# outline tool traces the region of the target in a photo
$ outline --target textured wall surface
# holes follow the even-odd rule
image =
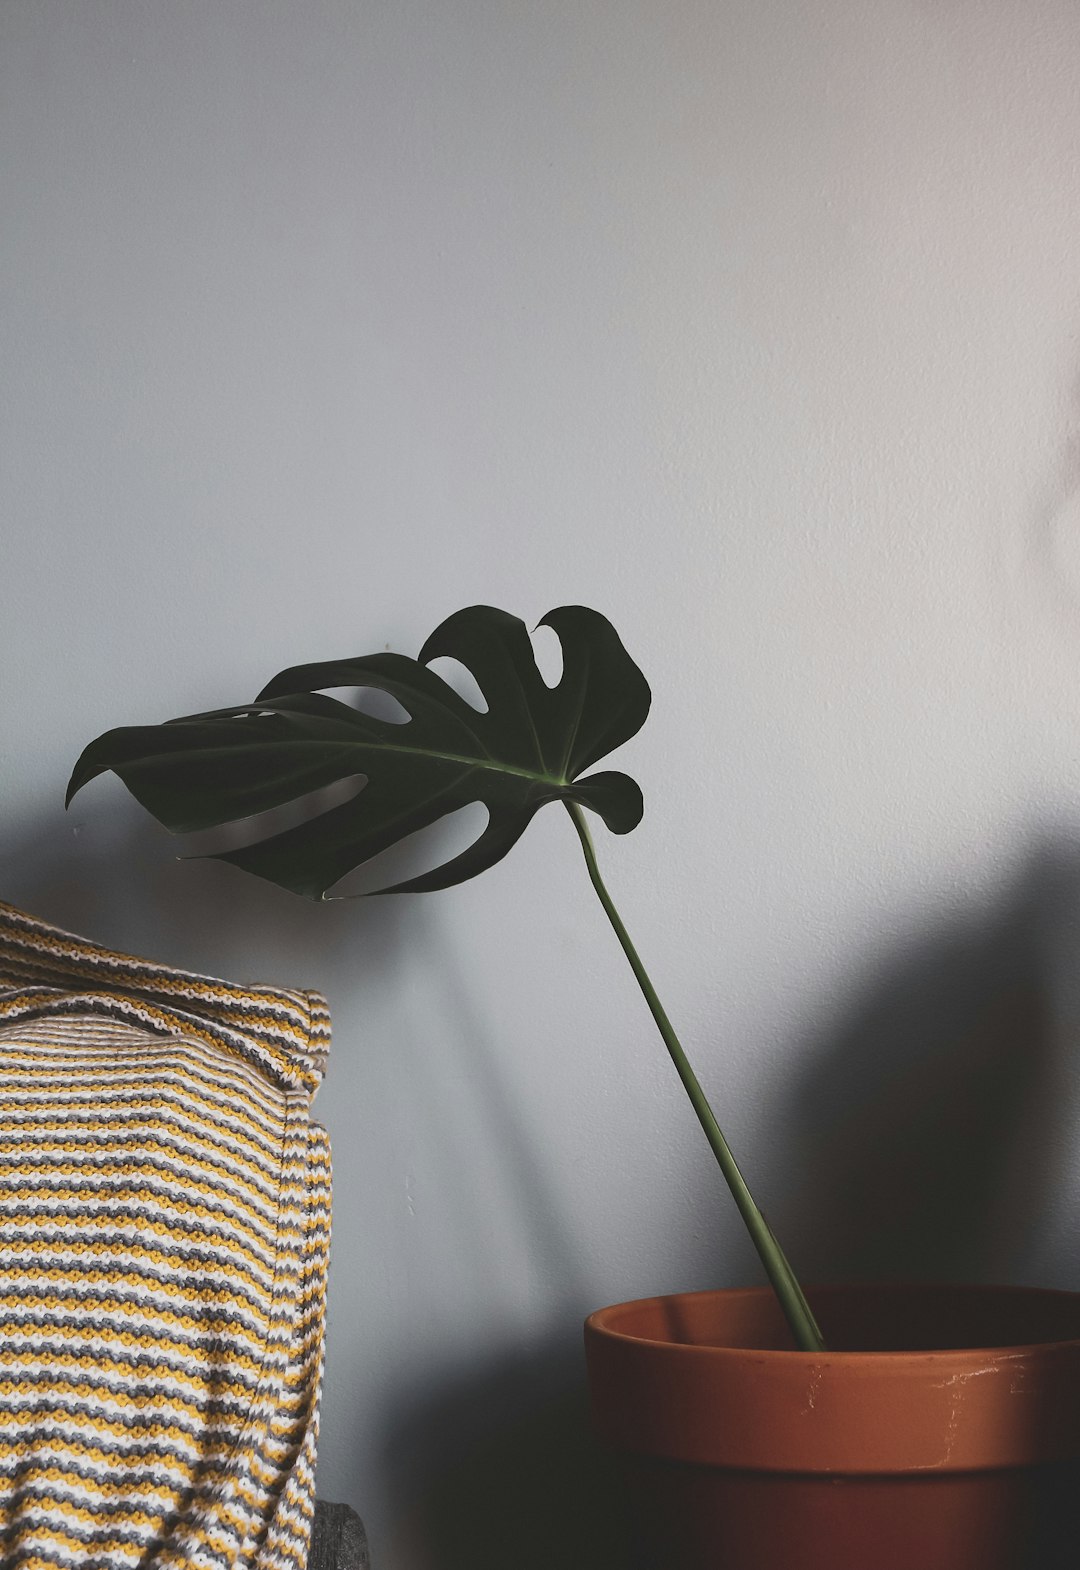
[[[590,889],[565,815],[543,813],[511,858],[477,882],[441,895],[311,907],[216,864],[185,863],[112,778],[96,782],[64,816],[62,788],[78,750],[100,730],[244,700],[284,664],[388,647],[412,653],[444,614],[482,600],[533,619],[574,600],[610,614],[655,688],[653,717],[616,761],[642,781],[647,817],[632,837],[599,842],[610,884],[760,1198],[806,1276],[957,1274],[1080,1286],[1080,983],[1080,13],[1073,0],[546,0],[94,0],[8,0],[0,9],[2,531],[0,895],[109,944],[212,972],[323,987],[335,1012],[335,1057],[321,1109],[336,1142],[336,1231],[320,1490],[364,1512],[378,1570],[602,1570],[617,1554],[604,1468],[581,1428],[579,1319],[600,1302],[757,1277],[754,1261]]]

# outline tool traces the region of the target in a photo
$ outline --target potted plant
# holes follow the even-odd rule
[[[373,893],[437,891],[469,879],[506,856],[542,805],[561,802],[573,823],[591,880],[760,1257],[770,1287],[652,1299],[599,1311],[586,1322],[586,1350],[598,1426],[626,1455],[642,1514],[643,1562],[663,1570],[817,1569],[1044,1570],[1057,1560],[1080,1472],[1080,1294],[975,1288],[845,1288],[804,1292],[741,1173],[600,873],[586,812],[596,813],[616,835],[632,831],[643,815],[640,789],[621,771],[585,772],[638,732],[650,708],[650,687],[606,618],[582,606],[561,607],[542,619],[563,645],[563,675],[553,688],[542,680],[525,624],[503,611],[475,605],[444,620],[414,659],[390,652],[292,667],[275,676],[252,703],[153,725],[112,729],[86,747],[72,774],[67,801],[91,778],[112,769],[141,803],[172,832],[204,830],[283,806],[318,789],[361,774],[367,783],[351,800],[219,858],[295,892],[320,900],[354,867],[467,803],[484,803],[488,824],[473,845],[433,871]],[[376,689],[398,701],[407,719],[376,718],[326,694],[340,688]],[[428,667],[438,657],[453,657],[473,673],[488,708],[478,710]]]

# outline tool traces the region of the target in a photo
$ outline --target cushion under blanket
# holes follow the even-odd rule
[[[126,1566],[253,1570],[305,1565],[310,1537],[328,1250],[330,1169],[327,1135],[308,1115],[325,1063],[330,1023],[323,999],[315,993],[238,986],[112,953],[0,904],[0,1564],[32,1570],[119,1570]]]

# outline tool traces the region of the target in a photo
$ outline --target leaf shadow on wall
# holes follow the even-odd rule
[[[102,945],[181,968],[240,979],[275,981],[283,985],[318,985],[333,937],[327,935],[326,910],[207,859],[177,866],[187,848],[126,798],[121,797],[94,806],[91,831],[84,833],[77,804],[66,816],[61,808],[43,810],[38,818],[4,824],[0,853],[0,897],[36,916]],[[375,939],[376,947],[391,946],[394,934],[391,929]],[[260,975],[249,977],[253,952]],[[368,947],[361,957],[367,969]]]
[[[1046,1226],[1050,1201],[1063,1175],[1069,1133],[1068,1064],[1076,1032],[1066,978],[1057,975],[1058,957],[1075,935],[1080,904],[1080,854],[1045,845],[1030,857],[1021,875],[992,907],[938,918],[878,970],[838,1022],[805,1049],[807,1065],[791,1085],[782,1120],[794,1160],[788,1184],[801,1196],[783,1219],[783,1235],[805,1280],[869,1280],[1022,1281],[1046,1276]],[[1055,1260],[1053,1285],[1080,1286],[1075,1267]]]

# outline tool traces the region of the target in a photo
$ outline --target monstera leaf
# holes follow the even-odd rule
[[[432,872],[372,892],[429,891],[463,882],[505,857],[540,807],[555,800],[567,804],[582,846],[589,875],[771,1280],[798,1347],[818,1353],[825,1347],[820,1330],[778,1241],[756,1205],[602,878],[581,806],[596,811],[616,834],[630,831],[642,818],[642,798],[636,783],[620,772],[583,773],[639,730],[651,705],[648,685],[606,618],[582,606],[561,607],[542,619],[562,643],[564,672],[550,689],[536,666],[529,635],[522,621],[492,607],[475,606],[452,615],[429,637],[417,660],[391,653],[295,667],[282,672],[249,704],[148,726],[113,729],[87,746],[72,774],[67,799],[103,771],[114,770],[140,802],[173,832],[205,829],[270,812],[341,782],[362,780],[362,788],[342,803],[238,850],[217,853],[225,860],[293,891],[320,898],[350,871],[407,836],[465,805],[480,801],[489,813],[485,830],[469,848]],[[473,672],[487,706],[482,712],[457,694],[427,663],[439,657],[453,657]],[[327,694],[337,688],[376,689],[398,701],[405,721],[374,717]]]
[[[155,726],[124,727],[105,733],[86,748],[72,773],[67,801],[94,776],[112,769],[145,808],[174,833],[209,828],[277,808],[339,781],[365,776],[366,784],[353,798],[291,828],[217,857],[291,890],[317,899],[353,869],[406,836],[469,803],[482,802],[489,812],[486,829],[468,849],[432,872],[372,892],[428,891],[460,883],[499,861],[517,841],[538,809],[550,801],[576,802],[597,812],[613,832],[626,833],[641,820],[641,791],[627,775],[611,771],[578,776],[637,732],[648,714],[650,689],[607,619],[579,605],[555,609],[543,619],[563,645],[563,674],[551,689],[539,673],[525,623],[501,610],[477,605],[450,616],[428,639],[417,660],[392,653],[293,667],[275,677],[252,704],[183,718]],[[404,722],[370,716],[325,693],[340,688],[377,689],[397,700],[408,714]],[[488,705],[482,713],[455,692],[426,662],[446,655],[471,670]]]

